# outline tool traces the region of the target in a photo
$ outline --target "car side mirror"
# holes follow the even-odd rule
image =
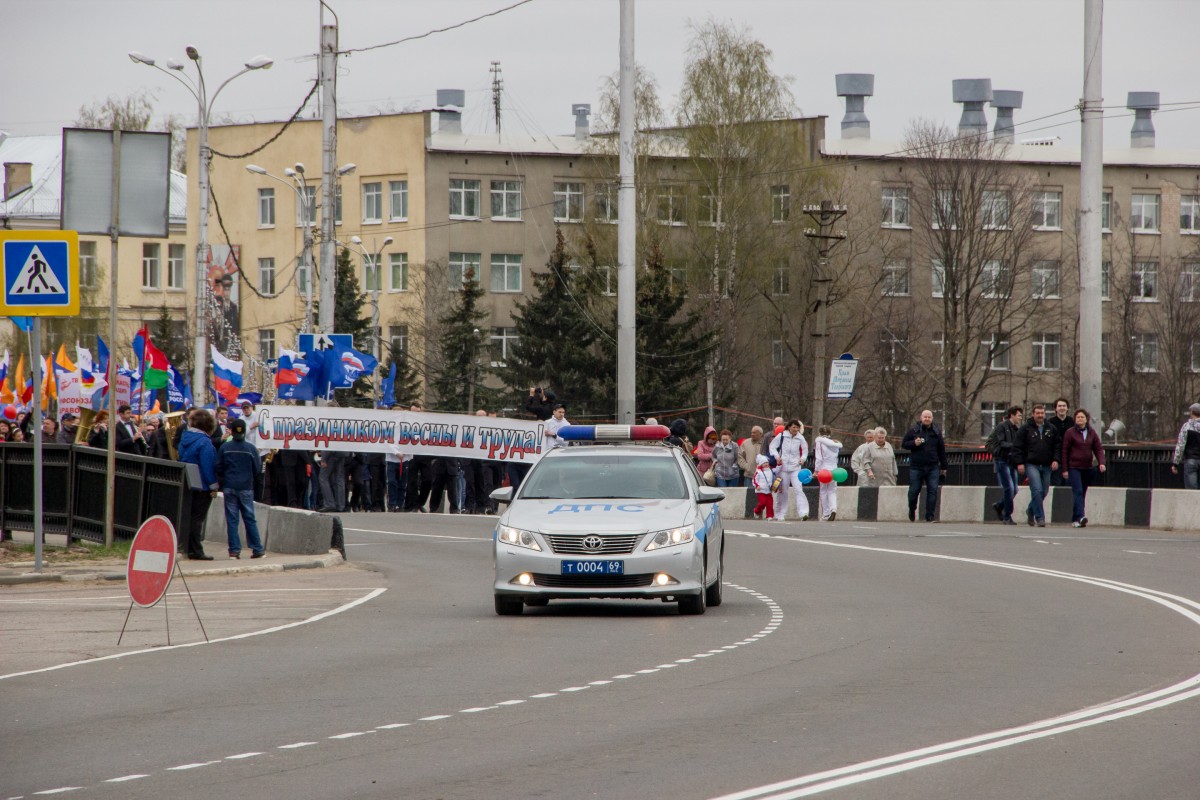
[[[724,500],[726,495],[723,491],[717,488],[706,486],[699,486],[697,501],[700,504],[718,503]]]
[[[503,487],[493,490],[490,495],[490,499],[499,503],[509,504],[512,501],[514,493],[514,488],[510,486],[506,487]]]

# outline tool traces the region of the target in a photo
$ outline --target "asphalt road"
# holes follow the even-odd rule
[[[115,601],[79,628],[106,634],[90,653],[56,645],[14,667],[0,639],[0,798],[66,796],[109,798],[650,798],[778,798],[823,795],[859,800],[1197,798],[1200,779],[1195,743],[1200,714],[1200,536],[1174,533],[875,523],[730,523],[724,604],[700,617],[680,617],[673,605],[644,602],[555,602],[517,617],[496,617],[492,609],[490,534],[495,518],[371,514],[345,516],[350,559],[375,571],[336,569],[318,578],[287,573],[242,583],[191,582],[214,644],[146,650],[161,630],[146,611],[129,655],[96,662],[89,657],[110,655],[125,607]],[[28,625],[58,620],[60,638],[72,636],[63,614],[79,614],[86,587],[0,592],[0,615],[20,612]],[[178,644],[199,641],[182,627],[188,606],[171,607]],[[269,604],[251,595],[236,589],[273,590]]]

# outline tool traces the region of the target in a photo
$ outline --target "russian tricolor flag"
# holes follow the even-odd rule
[[[284,349],[279,356],[275,379],[275,386],[292,385],[299,385],[308,372],[308,368],[300,354]]]
[[[227,404],[236,401],[242,385],[242,362],[232,360],[222,355],[214,346],[210,346],[214,375],[214,388]]]

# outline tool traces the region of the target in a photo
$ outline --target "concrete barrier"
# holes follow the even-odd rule
[[[1002,492],[998,487],[968,486],[943,487],[939,487],[938,519],[949,522],[976,522],[986,519],[997,519],[989,506],[1000,499]]]
[[[1183,489],[1157,489],[1152,492],[1150,515],[1150,527],[1155,529],[1189,531],[1200,530],[1200,492]]]
[[[907,487],[896,486],[878,487],[877,521],[902,521],[907,520]],[[921,496],[921,504],[917,511],[923,513],[924,505],[924,492]],[[917,517],[923,519],[923,516]]]
[[[268,531],[266,546],[269,552],[296,554],[324,554],[331,550],[335,516],[305,510],[282,507],[273,507],[270,514],[270,527]]]
[[[718,504],[719,512],[722,520],[744,519],[749,517],[746,506],[749,494],[751,501],[750,509],[752,509],[753,491],[744,487],[720,487],[725,494],[725,499]]]

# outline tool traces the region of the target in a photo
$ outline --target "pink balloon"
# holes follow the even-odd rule
[[[834,479],[831,471],[827,469],[822,469],[817,472],[816,475],[818,481],[823,484],[829,483]]]

